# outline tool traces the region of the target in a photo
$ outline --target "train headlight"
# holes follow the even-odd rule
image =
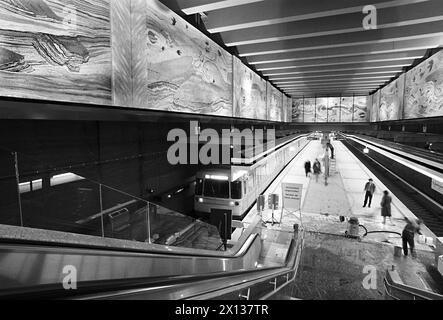
[[[230,206],[234,206],[234,202],[232,201],[230,201],[229,204]]]
[[[203,198],[198,198],[198,202],[201,203],[203,203]]]

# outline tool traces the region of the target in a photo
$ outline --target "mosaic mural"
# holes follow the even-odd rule
[[[287,115],[286,122],[291,122],[292,120],[292,98],[288,98],[287,107]]]
[[[367,96],[355,96],[353,100],[353,122],[366,122],[369,120],[368,117],[369,104],[370,100]]]
[[[277,89],[268,82],[267,85],[267,106],[268,120],[273,121],[282,121],[282,112],[283,94]]]
[[[147,101],[145,107],[159,110],[228,116],[232,116],[232,56],[203,34],[165,6],[156,0],[146,0],[148,4],[146,10],[146,41],[147,51],[144,56],[147,61]]]
[[[327,120],[328,102],[328,98],[316,98],[315,103],[315,122],[326,122]]]
[[[401,118],[401,113],[403,108],[404,86],[404,73],[396,80],[381,89],[380,103],[379,110],[379,121],[392,120],[397,120]]]
[[[111,81],[112,76],[110,10],[109,1],[103,0],[0,0],[0,95],[25,98],[101,104],[112,104]]]
[[[341,101],[340,106],[340,121],[343,122],[352,122],[353,120],[353,97],[341,97],[340,100]]]
[[[267,113],[266,112],[266,81],[244,65],[238,58],[233,57],[234,93],[233,98],[234,116],[237,117],[257,119],[261,119],[266,120]]]
[[[380,97],[380,91],[378,91],[372,95],[372,102],[371,113],[371,117],[370,121],[373,122],[377,122],[379,118],[379,112],[378,114],[379,109]]]
[[[329,98],[328,99],[328,122],[339,122],[340,116],[340,98],[336,97],[331,97]]]
[[[283,101],[282,99],[282,121],[285,122],[286,122],[287,118],[287,110],[288,98],[283,93],[282,97]]]
[[[303,98],[293,98],[292,101],[292,122],[303,122]]]
[[[304,122],[315,122],[316,120],[316,98],[304,98],[304,102],[303,106],[304,114],[303,113]]]
[[[413,118],[431,117],[438,116],[443,116],[443,51],[440,51],[408,72],[406,75],[405,96],[404,118],[408,119]]]

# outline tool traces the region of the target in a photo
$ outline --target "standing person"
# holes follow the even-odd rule
[[[307,160],[304,165],[306,177],[308,177],[308,174],[312,173],[311,172],[311,162],[308,160]]]
[[[383,217],[383,224],[387,223],[386,222],[386,217],[389,217],[391,224],[394,224],[392,223],[391,214],[391,205],[392,199],[389,195],[389,193],[386,189],[383,193],[384,193],[381,203],[381,214]]]
[[[405,216],[405,221],[406,219],[407,223],[403,230],[402,235],[403,251],[405,256],[409,255],[408,254],[408,243],[412,256],[415,257],[415,253],[414,249],[415,245],[414,236],[415,238],[415,233],[422,234],[420,230],[420,226],[422,222],[420,219],[417,219],[415,223],[407,218]]]
[[[332,143],[328,142],[327,145],[328,149],[329,148],[331,152],[331,159],[334,159],[334,146],[333,148]]]
[[[368,204],[369,209],[371,206],[372,198],[376,188],[375,184],[374,184],[372,179],[370,178],[367,183],[366,183],[364,188],[365,194],[364,204],[363,207],[366,207],[367,202]],[[368,202],[369,199],[369,204]]]
[[[314,174],[316,178],[316,182],[318,182],[318,177],[321,172],[321,165],[318,159],[315,159],[315,161],[313,165],[313,168]]]

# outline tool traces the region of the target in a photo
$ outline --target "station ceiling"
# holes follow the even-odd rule
[[[266,77],[277,87],[290,96],[337,95],[366,95],[380,88],[424,56],[427,50],[443,46],[443,0],[435,0],[304,0],[173,0],[175,6],[186,15],[199,14],[203,16],[206,29],[211,33],[220,35],[225,45],[229,47],[236,47],[239,56],[252,67]],[[376,9],[376,29],[364,29],[363,20],[369,13],[364,13],[363,8],[367,5],[373,5]],[[171,4],[172,0],[164,0],[165,5]]]

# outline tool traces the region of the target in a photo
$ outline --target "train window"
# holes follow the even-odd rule
[[[203,179],[199,178],[197,178],[196,181],[195,190],[195,194],[198,195],[202,195],[203,187]]]
[[[210,197],[223,198],[229,198],[229,181],[222,180],[206,179],[204,181],[204,196]]]
[[[240,180],[236,180],[238,181],[231,182],[231,199],[241,199],[242,197],[242,192],[241,187],[242,189],[242,184]]]

